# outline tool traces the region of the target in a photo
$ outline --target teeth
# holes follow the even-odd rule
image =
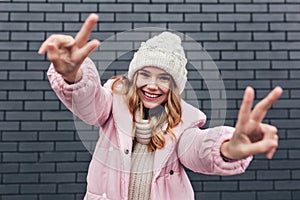
[[[144,92],[145,95],[150,98],[156,98],[160,96],[155,94],[150,94],[146,92]]]

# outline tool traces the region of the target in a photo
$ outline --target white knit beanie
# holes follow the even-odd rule
[[[162,32],[162,33],[149,39],[145,42],[142,42],[140,47],[134,56],[129,66],[128,77],[132,80],[135,73],[144,67],[148,66],[157,67],[164,70],[172,76],[178,88],[180,93],[183,91],[187,80],[187,72],[186,68],[187,60],[182,46],[180,37],[175,34],[168,32]]]

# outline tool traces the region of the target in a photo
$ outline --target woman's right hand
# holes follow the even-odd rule
[[[56,34],[52,35],[44,41],[40,48],[38,52],[40,54],[46,54],[47,52],[48,59],[52,62],[55,69],[58,73],[62,75],[67,82],[74,83],[82,78],[82,71],[80,67],[82,63],[92,51],[93,51],[100,45],[99,41],[95,39],[89,42],[88,41],[91,33],[94,27],[98,20],[98,16],[95,14],[90,14],[74,39],[73,36]]]

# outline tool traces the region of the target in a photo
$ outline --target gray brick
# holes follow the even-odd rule
[[[132,7],[131,4],[106,4],[102,3],[104,4],[99,4],[99,11],[102,12],[130,12],[132,11]]]
[[[227,199],[234,200],[242,200],[240,199],[247,200],[251,200],[255,199],[255,192],[250,192],[252,191],[247,192],[243,192],[237,191],[239,192],[226,192],[222,193],[222,199],[227,200]]]
[[[185,17],[185,21],[188,22],[216,22],[217,20],[217,14],[209,13],[194,13],[192,14],[184,14]]]
[[[258,69],[262,70],[260,69],[270,69],[270,62],[268,61],[238,61],[237,67],[239,68],[237,69],[251,69],[253,70]]]
[[[282,21],[283,23],[284,19],[284,14],[276,13],[277,14],[273,13],[272,14],[270,13],[253,13],[252,17],[254,22],[278,22]]]
[[[30,22],[29,25],[29,30],[32,31],[42,31],[40,30],[47,31],[61,31],[63,30],[62,27],[63,24],[61,23],[42,22],[41,23],[37,22]]]
[[[286,189],[293,190],[299,190],[300,188],[300,181],[296,180],[295,181],[289,180],[291,181],[275,181],[275,189],[278,190],[288,190]]]
[[[0,40],[9,40],[9,32],[0,32]]]
[[[260,170],[258,171],[257,172],[257,176],[258,180],[271,180],[286,179],[290,179],[290,171],[288,170]]]
[[[68,21],[74,22],[78,22],[79,20],[79,14],[75,13],[61,13],[63,14],[57,13],[47,13],[46,16],[46,21],[51,21],[58,22],[62,21],[63,22],[70,22]],[[66,7],[68,5],[67,3]]]
[[[7,78],[7,76],[8,72],[4,71],[0,71],[0,80],[6,80]]]
[[[32,3],[30,4],[29,5],[29,11],[33,11],[46,12],[62,12],[63,10],[63,5],[58,3]]]
[[[268,50],[270,49],[269,45],[270,46],[268,42],[238,42],[237,49],[240,50]]]
[[[37,183],[38,181],[38,176],[40,175],[36,174],[4,174],[3,179],[3,183],[33,183]]]
[[[11,13],[10,19],[12,20],[10,21],[27,21],[25,22],[30,21],[42,21],[44,20],[44,16],[43,13]]]
[[[222,59],[229,60],[250,60],[254,58],[254,53],[251,51],[224,51],[223,53],[222,51],[221,57],[222,55]]]
[[[43,59],[38,53],[37,55],[37,51],[30,51],[32,52],[26,51],[28,52],[23,51],[17,52],[19,51],[15,51],[11,53],[11,58],[15,60],[41,60]],[[33,72],[37,74],[40,73],[42,72],[40,72]],[[26,73],[28,72],[23,72]]]
[[[66,162],[68,163],[58,163],[57,166],[57,171],[60,172],[78,172],[82,171],[86,172],[88,168],[88,162],[84,162],[84,163],[82,162],[70,163]]]
[[[245,32],[240,33],[238,32],[221,32],[219,33],[220,35],[220,39],[223,41],[230,40],[235,41],[240,40],[238,41],[244,40],[246,41],[251,40],[251,33]]]
[[[51,101],[31,101],[33,102],[27,101],[29,102],[25,102],[25,110],[58,110],[59,106],[59,102]]]
[[[203,31],[234,31],[235,27],[234,29],[234,24],[232,23],[203,23]]]
[[[42,113],[42,119],[45,120],[73,120],[73,114],[71,112],[67,111],[46,111]]]
[[[28,199],[33,200],[38,200],[38,196],[36,195],[29,195],[23,194],[19,195],[15,195],[16,193],[15,191],[14,195],[3,195],[2,200],[22,200],[26,199],[30,200]]]
[[[174,22],[183,21],[183,15],[181,14],[165,14],[155,13],[151,13],[150,16],[150,21],[153,22]]]
[[[152,0],[152,2],[159,3],[181,3],[184,1],[182,0]]]
[[[43,93],[38,91],[15,91],[17,92],[12,91],[8,93],[8,99],[11,100],[42,100],[43,98]]]
[[[0,185],[0,192],[1,196],[3,194],[13,194],[18,193],[18,191],[19,185],[15,184],[9,184],[5,185],[4,184]]]
[[[274,60],[283,60],[288,58],[288,52],[284,51],[259,51],[258,53],[257,51],[255,55],[257,59],[261,59],[265,60],[263,59]]]
[[[47,61],[28,61],[27,64],[28,62],[27,69],[30,70],[39,70],[39,71],[43,70],[47,71],[50,65],[51,64]]]
[[[9,3],[4,2],[0,2],[0,11],[7,11],[5,12],[10,11],[27,11],[27,7],[26,3],[13,3],[9,2]]]
[[[57,142],[56,145],[56,150],[59,151],[86,151],[86,150],[81,141],[79,142]]]
[[[75,161],[75,153],[73,152],[43,152],[45,153],[40,153],[40,156],[39,161],[42,162],[62,162],[71,161]]]
[[[260,200],[290,200],[292,199],[291,194],[291,192],[283,191],[260,191],[262,192],[257,192],[257,199]]]
[[[14,173],[18,172],[18,164],[2,163],[1,162],[0,169],[0,173]]]
[[[8,13],[0,13],[0,20],[3,21],[8,21],[9,17]],[[1,4],[0,3],[0,5],[1,5]],[[0,35],[1,35],[1,34],[0,33]],[[1,37],[0,36],[0,38],[1,38]]]
[[[237,183],[235,182],[223,181],[221,182],[204,182],[203,185],[203,191],[216,191],[220,190],[225,191],[233,191],[237,189]]]
[[[300,36],[299,32],[288,32],[287,35],[287,39],[290,40],[299,40],[300,38]]]
[[[18,70],[24,70],[25,68],[25,62],[23,61],[0,61],[0,65],[2,70],[11,70],[9,71]],[[2,84],[1,82],[0,86],[1,84]],[[4,85],[4,82],[3,83]],[[1,86],[0,87],[1,89]]]
[[[256,71],[255,75],[257,79],[287,79],[288,77],[288,73],[287,71],[279,70],[281,71],[277,70],[279,71],[272,70],[274,71]]]
[[[3,159],[1,159],[5,162],[36,162],[38,158],[38,157],[37,153],[3,153]]]
[[[237,13],[239,14],[231,13],[229,14],[218,14],[219,18],[220,23],[221,22],[225,21],[223,22],[249,22],[251,18],[251,15],[249,14],[243,14]]]
[[[19,144],[19,151],[22,152],[30,151],[32,152],[49,151],[53,151],[54,149],[54,143],[50,142],[23,142]]]
[[[277,49],[280,50],[287,50],[285,49],[294,50],[298,50],[300,49],[299,47],[300,43],[298,42],[272,42],[272,49],[277,50]]]
[[[30,71],[13,71],[9,73],[9,79],[12,80],[38,80],[43,79],[44,74],[42,73],[44,72]]]
[[[74,133],[70,131],[59,131],[49,132],[43,131],[39,133],[39,140],[44,141],[70,141],[74,140]]]
[[[288,61],[272,61],[272,68],[277,69],[285,67],[283,68],[285,69],[299,69],[300,67],[300,62],[298,61],[286,60]]]
[[[12,32],[12,33],[11,37],[13,41],[40,41],[44,39],[44,33],[32,32]]]
[[[19,131],[17,132],[13,132],[9,131],[11,132],[3,132],[2,135],[2,141],[36,141],[37,139],[37,133],[35,132],[23,132]]]
[[[139,14],[141,13],[117,13],[116,16],[116,20],[120,22],[147,22],[149,17],[147,13]]]
[[[86,190],[86,184],[78,183],[74,183],[70,184],[62,184],[58,185],[58,191],[61,193],[69,192],[73,193],[78,192],[84,193]]]
[[[236,7],[236,12],[256,12],[254,13],[263,12],[267,12],[267,8],[268,9],[266,4],[237,4]]]
[[[268,24],[266,23],[237,23],[236,28],[237,31],[267,31],[268,29]]]
[[[180,31],[200,31],[200,25],[197,23],[169,23],[169,28],[173,30]]]
[[[200,41],[204,41],[202,40],[208,41],[212,41],[210,40],[216,41],[218,38],[217,33],[212,32],[208,32],[192,33],[188,32],[190,33],[187,33],[188,36],[195,40]],[[188,46],[190,46],[189,44]]]
[[[186,13],[191,12],[200,12],[200,5],[196,4],[169,4],[168,7],[168,12],[182,12]]]
[[[254,88],[269,89],[271,84],[271,81],[269,80],[251,80],[253,81],[249,80],[238,80],[237,85],[238,83],[238,88],[244,89],[248,86],[252,86]]]
[[[34,121],[30,122],[21,122],[21,130],[27,130],[31,131],[36,130],[55,130],[56,125],[55,122],[39,122]]]
[[[13,130],[18,130],[19,128],[19,122],[13,122],[3,121],[5,122],[0,122],[0,126],[2,131]]]
[[[1,142],[0,145],[0,152],[16,152],[17,150],[17,143],[13,142]]]
[[[9,58],[9,53],[7,52],[0,52],[0,60],[8,60]]]
[[[76,174],[74,173],[49,173],[45,174],[41,174],[41,183],[62,183],[75,182],[76,178]]]
[[[272,5],[272,4],[268,7],[270,8],[270,12],[299,12],[300,8],[300,5],[294,4],[289,4],[291,5],[285,4],[278,4],[274,5],[276,4]]]
[[[48,81],[26,81],[26,88],[29,90],[49,90],[51,89],[50,85]]]
[[[65,4],[64,8],[65,12],[97,12],[97,4],[93,4],[91,3],[89,4]]]
[[[220,192],[201,192],[203,191],[197,192],[197,189],[195,192],[195,197],[197,200],[200,199],[206,199],[215,200],[219,200],[220,198]],[[196,189],[195,186],[194,188]]]
[[[273,31],[299,31],[300,29],[297,25],[299,23],[290,23],[287,22],[283,23],[271,23],[270,26],[270,30]]]
[[[166,5],[162,4],[134,4],[133,7],[134,5],[133,9],[134,7],[134,12],[166,12]]]
[[[235,49],[235,43],[233,42],[204,42],[204,43],[203,47],[207,50],[231,50]]]
[[[233,12],[234,10],[234,5],[232,4],[209,4],[211,5],[207,4],[203,4],[202,7],[202,12]]]
[[[24,120],[22,121],[31,120],[40,120],[40,113],[38,112],[27,112],[29,111],[23,112],[24,111],[18,112],[13,111],[9,111],[7,112],[6,113],[6,120]]]
[[[289,158],[294,159],[299,159],[300,157],[300,150],[289,150]]]
[[[298,59],[300,54],[300,52],[296,51],[290,51],[289,53],[290,57],[289,55],[290,59]],[[293,75],[293,74],[292,73],[292,75]]]
[[[122,31],[131,29],[131,24],[129,23],[101,23],[100,26],[100,30],[105,31]]]
[[[11,31],[26,31],[27,29],[27,23],[25,22],[0,22],[0,30]]]
[[[36,194],[49,193],[55,193],[56,189],[56,185],[54,184],[23,184],[20,189],[21,191],[21,193],[28,194],[34,194],[38,193]]]
[[[0,104],[0,110],[22,110],[22,102],[20,101],[1,101]]]
[[[52,199],[59,200],[74,200],[74,195],[72,194],[51,194],[53,195],[49,194],[43,194],[39,195],[39,200],[54,200]],[[84,198],[79,198],[82,199]]]
[[[20,166],[20,172],[27,172],[25,173],[34,172],[54,172],[55,170],[55,163],[29,163],[31,164],[25,163],[21,163]]]

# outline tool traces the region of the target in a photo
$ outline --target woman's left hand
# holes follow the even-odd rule
[[[263,123],[262,122],[268,110],[272,105],[281,95],[283,91],[280,87],[277,87],[270,92],[267,97],[266,97],[258,103],[256,105],[252,111],[252,103],[253,105],[254,95],[254,91],[252,87],[247,87],[244,94],[243,101],[240,108],[234,134],[230,140],[223,143],[221,147],[221,153],[227,158],[234,160],[239,160],[255,154],[265,153],[267,158],[270,159],[272,158],[275,152],[278,145],[278,141],[277,128],[271,125]]]

